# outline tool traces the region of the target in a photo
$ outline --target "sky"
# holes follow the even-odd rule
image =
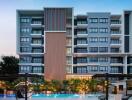
[[[8,56],[12,55],[17,56],[16,51],[16,10],[19,9],[43,9],[43,7],[74,7],[74,14],[85,14],[88,12],[110,12],[113,14],[122,14],[123,12],[123,10],[132,10],[132,0],[0,0],[0,56]]]

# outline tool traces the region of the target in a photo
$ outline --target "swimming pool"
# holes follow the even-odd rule
[[[98,96],[103,95],[101,94],[88,94],[84,95],[76,94],[33,94],[31,98],[27,99],[30,100],[98,100]],[[4,95],[0,95],[0,100],[16,100],[15,97],[14,93],[13,95],[6,95],[6,98],[4,98]],[[120,98],[120,94],[118,97],[113,96],[115,95],[110,95],[110,100],[122,100],[118,98]],[[25,99],[21,99],[19,100],[23,100]]]

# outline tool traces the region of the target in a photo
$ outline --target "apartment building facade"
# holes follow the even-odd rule
[[[125,11],[120,15],[113,15],[109,12],[89,12],[84,15],[78,15],[74,16],[74,12],[73,8],[44,8],[44,10],[17,10],[17,52],[20,58],[19,67],[19,74],[26,73],[45,75],[44,76],[45,79],[50,80],[54,79],[61,80],[72,78],[89,78],[93,75],[99,73],[97,74],[110,73],[123,74],[132,73],[132,44],[131,46],[132,38],[132,11]]]

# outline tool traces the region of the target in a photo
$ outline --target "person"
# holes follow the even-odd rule
[[[24,98],[24,96],[22,95],[20,90],[17,90],[16,93],[16,100],[18,100],[20,98]]]

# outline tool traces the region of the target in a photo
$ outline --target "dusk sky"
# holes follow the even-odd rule
[[[74,7],[74,14],[86,14],[86,12],[110,12],[113,14],[122,14],[123,10],[132,10],[132,0],[0,0],[0,56],[5,55],[16,55],[16,9],[43,9],[43,7]]]

